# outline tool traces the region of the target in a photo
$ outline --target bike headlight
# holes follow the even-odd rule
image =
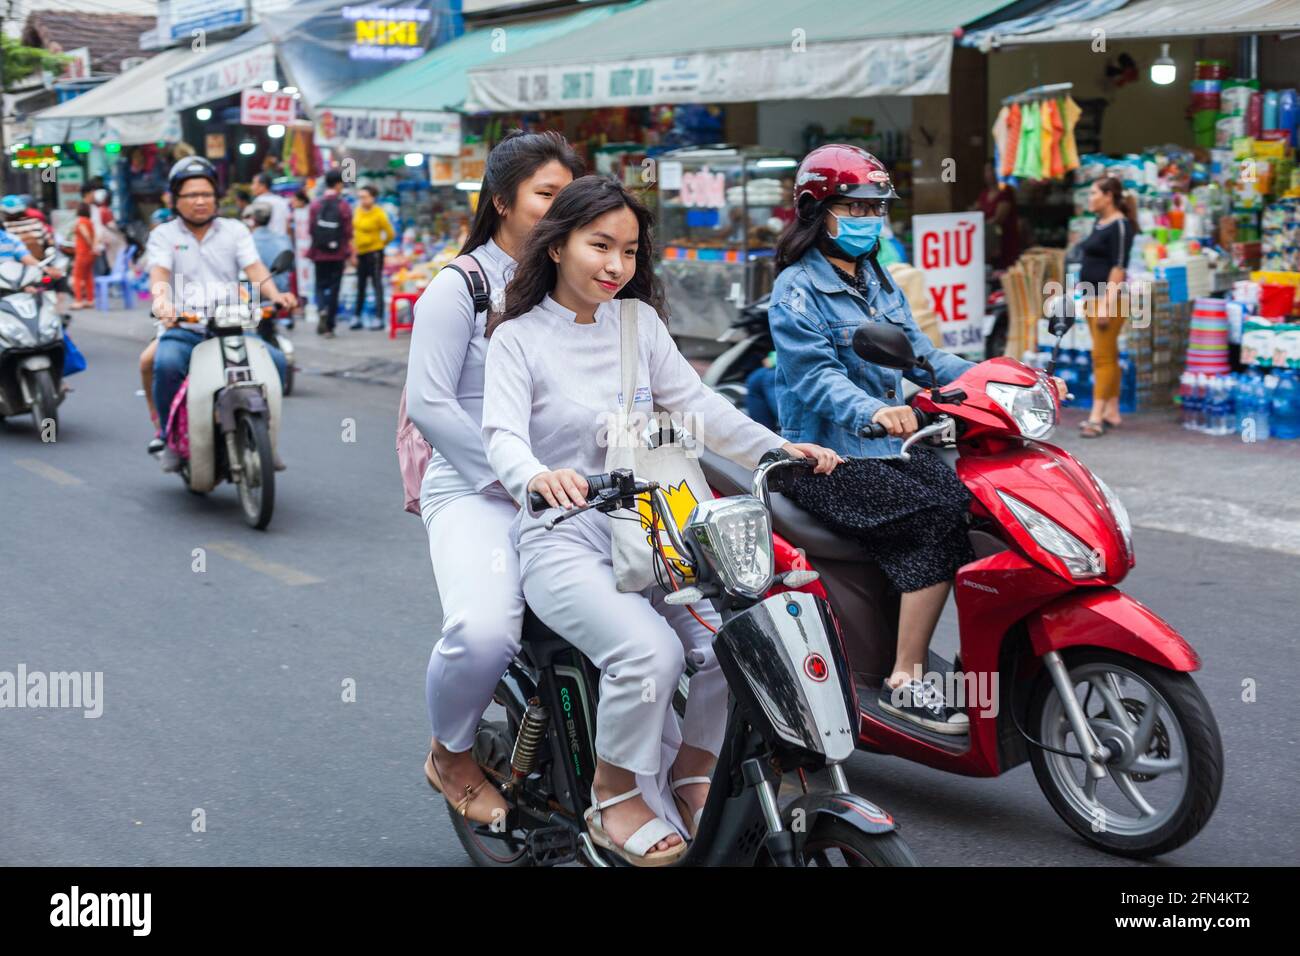
[[[42,337],[56,337],[62,328],[62,321],[60,316],[52,309],[47,309],[42,311],[38,325],[40,333]]]
[[[1032,439],[1042,439],[1051,434],[1057,422],[1057,406],[1052,391],[1052,385],[1046,379],[1040,379],[1033,387],[1025,387],[1004,383],[987,383],[985,392],[1006,411],[1016,423],[1024,437]]]
[[[10,341],[16,346],[31,346],[36,344],[30,330],[21,322],[9,314],[0,313],[0,336]]]
[[[249,316],[249,310],[244,306],[229,305],[227,306],[220,306],[214,311],[213,320],[216,327],[222,329],[231,329],[243,327]]]
[[[999,490],[998,495],[1013,513],[1018,521],[1040,546],[1063,560],[1072,577],[1079,579],[1097,577],[1105,574],[1105,558],[1100,551],[1090,548],[1074,535],[1039,511],[1019,500]]]
[[[1125,507],[1119,498],[1107,484],[1098,476],[1094,474],[1092,476],[1108,505],[1122,534],[1126,550],[1130,556],[1133,554],[1131,521]]]
[[[723,587],[730,593],[749,598],[762,597],[770,587],[773,579],[773,547],[770,517],[766,507],[758,500],[747,495],[706,501],[696,505],[684,530],[687,536],[695,542],[697,550],[709,563],[718,576]]]

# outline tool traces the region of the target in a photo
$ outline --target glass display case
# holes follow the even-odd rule
[[[758,148],[715,146],[678,149],[656,157],[659,201],[658,238],[662,259],[660,268],[672,314],[671,328],[688,354],[702,355],[722,350],[718,338],[735,320],[741,307],[771,291],[776,240],[785,225],[794,219],[793,182],[797,159]]]

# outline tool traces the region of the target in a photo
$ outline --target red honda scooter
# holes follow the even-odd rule
[[[939,446],[973,496],[970,536],[977,559],[959,569],[954,590],[960,629],[960,656],[951,664],[931,652],[927,677],[939,681],[949,705],[961,708],[969,719],[969,732],[958,737],[936,733],[879,709],[878,692],[895,659],[899,599],[863,547],[837,535],[780,494],[771,495],[778,571],[813,568],[820,578],[802,588],[827,599],[840,620],[860,712],[859,747],[971,776],[996,776],[1027,760],[1052,807],[1084,839],[1110,852],[1140,858],[1167,852],[1192,839],[1208,821],[1218,801],[1223,775],[1222,745],[1212,710],[1188,673],[1200,667],[1198,655],[1172,626],[1115,587],[1135,564],[1129,519],[1120,501],[1103,482],[1067,452],[1044,441],[1056,424],[1060,402],[1047,374],[1008,358],[993,358],[970,369],[943,391],[934,386],[911,399],[922,426],[903,443],[902,457],[919,441]],[[920,366],[903,331],[885,323],[868,323],[856,330],[853,348],[868,362],[904,370]],[[705,473],[718,494],[732,494],[748,480],[730,462],[705,454]],[[1072,319],[1064,316],[1053,324],[1058,346]],[[871,425],[867,437],[883,436],[881,426]]]

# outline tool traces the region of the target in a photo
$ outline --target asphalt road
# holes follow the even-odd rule
[[[427,788],[420,768],[428,738],[423,694],[425,665],[440,617],[422,527],[404,511],[393,447],[396,391],[390,387],[306,374],[285,407],[275,516],[265,534],[244,527],[232,487],[196,498],[143,453],[149,433],[134,362],[142,342],[84,331],[77,341],[92,363],[65,404],[57,443],[42,444],[25,418],[0,425],[0,670],[103,672],[102,716],[89,720],[78,710],[0,709],[0,863],[51,865],[249,864],[438,865],[465,863],[440,799]],[[1226,785],[1217,813],[1200,837],[1158,865],[1298,863],[1300,816],[1295,798],[1297,731],[1287,709],[1294,700],[1300,557],[1195,536],[1138,528],[1138,565],[1125,587],[1187,635],[1206,662],[1197,679],[1217,717],[1227,753]],[[888,757],[857,754],[848,769],[856,790],[893,812],[922,864],[1129,865],[1086,846],[1055,817],[1025,765],[994,781],[950,776]],[[1257,681],[1257,701],[1241,700],[1246,679]],[[946,620],[938,647],[954,642]]]

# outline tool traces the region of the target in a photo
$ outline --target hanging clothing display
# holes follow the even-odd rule
[[[1079,167],[1080,163],[1075,135],[1075,127],[1082,113],[1082,109],[1068,94],[1063,100],[1063,115],[1064,131],[1062,140],[1061,149],[1064,171],[1068,173]]]
[[[1028,100],[1010,102],[1000,110],[993,127],[997,173],[1002,180],[1011,177],[1034,180],[1061,178],[1080,165],[1074,130],[1082,111],[1068,94],[1059,97],[1045,96],[1038,98],[1030,91]]]

